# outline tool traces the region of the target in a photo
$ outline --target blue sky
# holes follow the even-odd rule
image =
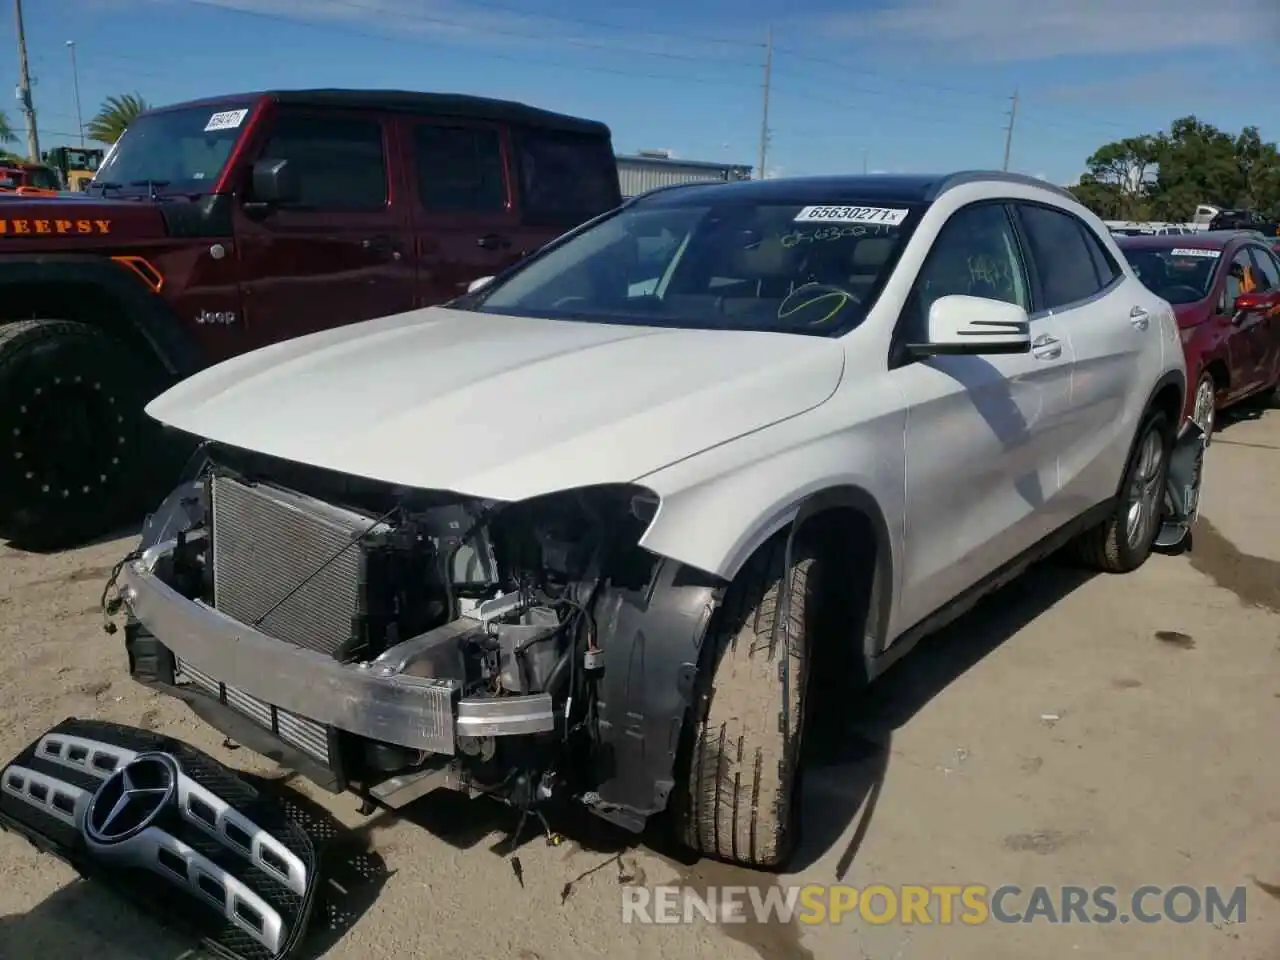
[[[83,113],[87,121],[106,95],[137,91],[153,105],[243,90],[317,86],[389,87],[495,95],[603,120],[611,125],[618,151],[665,147],[681,158],[757,163],[766,31],[773,28],[774,51],[768,168],[775,174],[935,170],[1000,166],[1011,94],[1021,94],[1010,167],[1062,183],[1073,182],[1096,146],[1124,136],[1161,129],[1188,112],[1233,131],[1256,124],[1267,139],[1280,138],[1280,3],[1271,0],[972,0],[631,0],[611,6],[582,0],[25,0],[25,16],[42,147],[75,142],[76,118],[68,39],[76,42]],[[0,44],[12,81],[18,79],[13,17],[0,17]],[[25,129],[15,100],[3,108],[18,132]]]

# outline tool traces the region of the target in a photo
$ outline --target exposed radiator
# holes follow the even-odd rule
[[[176,679],[178,683],[192,683],[207,693],[275,734],[282,740],[318,761],[327,768],[331,766],[329,754],[327,730],[322,724],[272,706],[235,688],[226,685],[182,660],[177,660]]]
[[[365,571],[365,553],[355,542],[372,529],[371,519],[289,491],[215,475],[211,487],[214,606],[233,618],[278,639],[340,658],[351,642]]]

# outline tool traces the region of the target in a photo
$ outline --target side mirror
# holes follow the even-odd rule
[[[493,281],[494,276],[484,276],[472,281],[467,288],[467,293],[473,293],[483,288]]]
[[[249,201],[254,204],[264,207],[290,203],[300,199],[301,191],[296,169],[285,159],[263,158],[254,163],[252,170]]]
[[[1237,316],[1242,316],[1263,311],[1268,307],[1267,299],[1264,295],[1257,293],[1246,293],[1238,296],[1234,302],[1234,309]]]
[[[1029,316],[1021,306],[1001,301],[964,295],[942,296],[931,305],[928,316],[928,343],[908,344],[907,350],[914,357],[966,355],[1025,354],[1031,351]]]

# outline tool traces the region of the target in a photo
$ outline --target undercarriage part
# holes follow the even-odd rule
[[[1163,522],[1155,542],[1155,548],[1166,553],[1176,553],[1189,544],[1191,532],[1199,513],[1199,497],[1202,490],[1205,454],[1211,438],[1194,421],[1188,420],[1176,443],[1170,460]]]
[[[84,876],[101,879],[142,911],[197,935],[212,954],[234,960],[281,960],[295,954],[310,920],[318,879],[315,843],[291,810],[265,797],[229,769],[183,743],[150,732],[110,723],[69,719],[40,737],[0,771],[0,828],[23,835],[39,849],[67,861]]]

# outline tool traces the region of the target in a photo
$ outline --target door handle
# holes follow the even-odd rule
[[[507,237],[496,234],[488,234],[477,239],[477,246],[482,249],[491,250],[504,249],[510,246],[511,242]]]
[[[1062,346],[1058,339],[1047,334],[1042,334],[1033,341],[1031,345],[1033,355],[1038,359],[1050,360],[1060,358],[1062,351]]]
[[[362,249],[384,253],[388,253],[392,260],[401,260],[401,253],[390,236],[386,235],[377,235],[372,237],[361,239],[361,245]]]
[[[1149,314],[1145,309],[1140,306],[1134,306],[1130,313],[1130,322],[1137,330],[1147,330],[1149,323]]]

